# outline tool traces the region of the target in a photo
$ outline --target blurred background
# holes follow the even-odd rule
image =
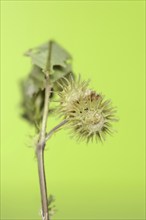
[[[120,120],[115,126],[118,132],[111,137],[109,136],[104,144],[91,143],[87,145],[83,143],[78,144],[75,140],[70,138],[68,131],[62,130],[51,138],[46,147],[45,160],[48,194],[55,194],[56,200],[57,212],[53,219],[63,220],[86,219],[145,219],[144,214],[145,205],[144,194],[144,72],[144,38],[145,34],[144,7],[144,1],[30,1],[7,1],[2,0],[1,5],[1,80],[1,96],[2,109],[1,126],[2,130],[1,139],[1,219],[35,220],[40,219],[39,212],[41,208],[36,159],[32,148],[30,135],[34,132],[29,124],[20,118],[20,108],[21,96],[19,86],[20,80],[26,77],[31,67],[30,59],[23,56],[24,52],[51,39],[55,40],[73,55],[73,68],[76,74],[80,73],[83,79],[91,79],[90,87],[112,99],[113,103],[118,109],[118,116]],[[55,118],[48,120],[48,130],[60,121]]]

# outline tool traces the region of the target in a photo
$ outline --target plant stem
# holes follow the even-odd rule
[[[49,98],[51,90],[50,86],[49,85],[49,77],[50,76],[46,75],[46,83],[45,94],[44,109],[42,123],[42,127],[40,133],[40,137],[39,141],[44,148],[45,146],[45,141],[46,129],[47,121],[49,106]]]
[[[65,120],[63,121],[52,129],[46,134],[46,140],[45,138],[46,142],[58,129],[68,122],[68,120]]]
[[[36,151],[38,166],[39,181],[40,185],[41,198],[42,208],[42,220],[49,220],[48,203],[47,189],[46,182],[45,172],[44,163],[44,150],[46,142],[45,139],[46,129],[48,113],[49,99],[50,94],[49,77],[50,76],[46,75],[46,84],[45,93],[44,110],[42,122],[42,127],[40,133],[39,141],[38,142]]]
[[[38,165],[38,169],[40,188],[41,197],[42,209],[42,220],[49,220],[48,202],[47,189],[45,173],[44,160],[44,149],[46,144],[46,140],[45,139],[47,122],[49,106],[49,98],[51,90],[49,79],[50,68],[51,50],[52,44],[51,41],[49,45],[48,62],[47,67],[47,71],[45,70],[46,83],[45,92],[44,105],[44,109],[42,121],[42,125],[39,138],[38,143],[36,147],[36,153]]]
[[[47,190],[46,181],[45,173],[44,162],[44,150],[42,149],[38,151],[37,154],[38,170],[39,175],[40,189],[41,195],[42,211],[42,220],[49,220],[48,204]]]

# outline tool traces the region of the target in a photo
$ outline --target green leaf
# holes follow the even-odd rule
[[[39,126],[40,123],[42,119],[44,100],[44,94],[46,82],[45,73],[45,71],[49,71],[49,78],[50,86],[52,87],[52,91],[58,91],[63,89],[59,87],[57,82],[61,83],[61,81],[62,77],[69,78],[69,75],[72,74],[71,58],[70,54],[59,45],[53,41],[49,41],[49,42],[42,45],[36,48],[29,50],[25,55],[29,56],[31,59],[33,64],[28,76],[21,84],[21,89],[23,97],[22,105],[23,109],[23,117],[29,121],[29,122],[34,123]],[[50,105],[49,111],[49,115],[50,114],[54,112],[54,106]],[[54,97],[54,94],[53,96],[51,92],[50,99],[51,101]]]
[[[40,122],[42,117],[43,112],[44,96],[44,89],[43,91],[39,89],[37,85],[33,79],[29,76],[27,79],[22,81],[21,84],[21,90],[23,98],[21,105],[22,105],[23,111],[23,115],[22,113],[23,118],[27,119],[30,123],[35,123],[37,126]]]
[[[38,67],[39,66],[33,65],[32,69],[29,75],[30,75],[30,77],[34,82],[37,88],[43,90],[45,88],[45,84],[46,80],[45,79],[44,74],[40,68]]]
[[[31,49],[26,53],[25,53],[26,55],[31,57],[32,61],[32,63],[40,68],[44,71],[50,71],[49,74],[54,75],[57,71],[57,75],[61,74],[61,76],[71,71],[71,57],[69,53],[58,44],[56,42],[52,41],[51,41],[33,49]],[[58,76],[57,77],[58,79]]]

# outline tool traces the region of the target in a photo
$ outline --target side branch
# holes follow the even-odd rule
[[[49,130],[51,131],[47,133],[46,136],[45,140],[47,141],[57,130],[58,132],[58,129],[62,127],[62,126],[68,122],[68,120],[65,120],[63,121],[52,129],[53,130]]]

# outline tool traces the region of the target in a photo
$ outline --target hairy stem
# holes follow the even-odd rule
[[[42,220],[49,220],[48,203],[47,189],[46,182],[45,174],[44,161],[44,150],[46,142],[45,139],[46,127],[47,123],[49,99],[50,92],[50,88],[48,78],[46,80],[45,98],[44,106],[44,110],[42,122],[42,127],[40,133],[39,141],[38,142],[36,151],[38,166],[39,181],[40,185],[41,198],[42,208]]]
[[[43,117],[42,122],[42,127],[40,133],[40,137],[39,141],[44,148],[45,146],[45,139],[46,129],[47,121],[49,106],[49,98],[51,89],[49,85],[49,77],[50,76],[46,75],[46,83],[45,94],[44,109]]]
[[[42,125],[38,142],[36,149],[36,153],[38,165],[38,169],[40,188],[41,197],[42,209],[42,220],[49,220],[48,202],[47,190],[45,173],[44,160],[44,150],[46,142],[45,138],[46,134],[46,130],[48,114],[49,106],[49,98],[51,90],[51,89],[49,81],[50,66],[51,48],[52,45],[50,41],[49,47],[48,64],[47,68],[48,70],[49,71],[45,71],[46,83],[45,92],[44,105],[44,109],[42,121]]]
[[[51,128],[50,133],[49,131],[46,135],[46,140],[45,138],[46,142],[55,132],[65,124],[69,121],[67,120],[65,120],[63,121],[52,129]]]
[[[42,150],[40,150],[35,154],[37,154],[38,168],[39,177],[40,189],[41,195],[42,211],[42,220],[49,220],[48,204],[47,188],[46,183],[45,173],[44,162],[44,150],[40,149]]]

